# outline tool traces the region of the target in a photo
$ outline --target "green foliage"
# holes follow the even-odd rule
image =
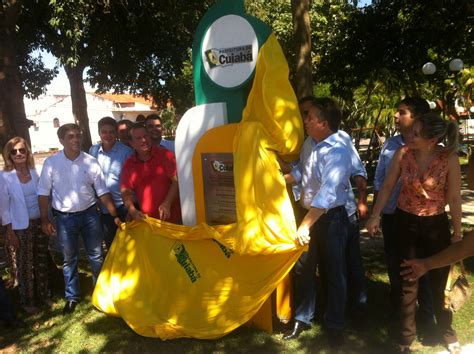
[[[445,90],[454,88],[460,92],[466,92],[468,86],[472,84],[472,75],[467,74],[473,69],[465,69],[458,83],[445,70],[450,59],[458,56],[466,61],[472,59],[472,12],[469,8],[467,0],[453,1],[439,1],[382,0],[359,9],[354,1],[326,0],[313,0],[311,4],[310,12],[312,40],[313,80],[315,84],[314,94],[336,96],[343,104],[346,118],[345,126],[349,128],[370,126],[376,123],[387,133],[392,130],[392,117],[394,105],[405,95],[421,95],[429,99],[439,98]],[[291,5],[289,0],[273,0],[269,3],[262,1],[246,1],[247,11],[272,26],[290,63],[290,70],[294,70],[295,53],[292,44]],[[426,61],[434,61],[440,70],[431,78],[424,77],[420,69]]]
[[[143,0],[123,3],[114,3],[109,6],[111,14],[109,28],[104,31],[102,41],[97,47],[89,63],[90,68],[87,73],[92,84],[97,85],[99,91],[113,90],[117,92],[128,91],[139,95],[152,96],[157,103],[163,105],[171,98],[179,107],[183,111],[193,105],[194,99],[192,95],[192,72],[190,72],[189,52],[192,45],[193,35],[199,21],[203,14],[213,1],[208,0],[178,1],[171,0],[158,2],[154,1]]]
[[[171,105],[167,105],[167,107],[161,111],[160,117],[161,117],[162,128],[163,132],[163,136],[167,138],[174,136],[175,131],[177,126],[176,113],[176,109]]]
[[[275,34],[286,55],[291,70],[294,70],[295,64],[295,52],[293,36],[293,30],[291,6],[291,0],[245,0],[245,5],[246,13],[258,18],[270,26]]]
[[[186,110],[194,106],[194,94],[193,73],[191,49],[188,49],[188,58],[183,61],[181,70],[180,68],[176,74],[171,76],[166,82],[167,89],[177,116],[182,116]]]
[[[384,83],[384,90],[387,95],[418,95],[425,78],[421,72],[421,66],[429,60],[444,64],[453,57],[471,58],[468,53],[469,44],[472,40],[472,27],[466,14],[468,7],[468,1],[455,1],[414,2],[406,0],[383,0],[362,9],[337,1],[320,1],[313,2],[312,13],[316,12],[319,16],[317,21],[313,21],[313,38],[316,55],[314,70],[315,81],[330,82],[332,94],[351,100],[357,87],[379,81]]]
[[[430,99],[440,97],[446,91],[466,92],[473,80],[472,63],[472,9],[468,0],[442,1],[381,0],[362,8],[357,7],[357,1],[326,0],[313,0],[310,9],[314,92],[318,95],[331,95],[337,97],[344,105],[347,127],[367,126],[376,122],[389,132],[392,119],[391,110],[403,95],[421,95]],[[214,0],[166,0],[158,2],[151,0],[130,1],[90,0],[29,0],[24,2],[18,32],[21,57],[20,65],[24,78],[23,83],[29,95],[36,96],[56,72],[45,69],[40,60],[28,59],[28,54],[39,46],[52,52],[65,66],[87,68],[88,81],[100,91],[128,92],[152,97],[163,108],[170,98],[179,115],[194,104],[191,58],[190,50],[195,29],[201,17]],[[246,13],[257,17],[272,27],[288,59],[292,80],[295,67],[295,53],[290,0],[245,0]],[[447,64],[454,56],[464,59],[468,66],[456,79],[447,72]],[[438,73],[428,78],[422,75],[421,66],[429,60],[438,66]]]
[[[26,97],[32,98],[36,98],[45,93],[45,88],[58,73],[57,67],[50,69],[45,67],[41,56],[35,57],[28,55],[20,54],[18,57],[19,67],[22,79],[22,83],[24,91]]]

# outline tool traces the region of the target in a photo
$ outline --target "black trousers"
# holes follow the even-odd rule
[[[404,259],[425,258],[435,254],[446,248],[450,245],[450,233],[449,222],[446,213],[433,216],[419,216],[397,209],[395,216],[395,231],[400,261]],[[456,332],[452,327],[452,313],[444,309],[444,291],[449,271],[449,266],[429,271],[429,283],[433,298],[433,305],[439,332],[443,337],[446,344],[457,342]],[[416,337],[416,323],[415,319],[418,288],[418,281],[407,281],[403,280],[401,286],[401,333],[400,344],[410,345]]]

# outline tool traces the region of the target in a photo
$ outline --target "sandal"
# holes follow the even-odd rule
[[[410,345],[401,345],[400,343],[399,348],[399,353],[407,354],[412,353],[412,351]]]
[[[449,343],[447,347],[450,354],[460,354],[461,352],[461,347],[458,341],[453,343]]]

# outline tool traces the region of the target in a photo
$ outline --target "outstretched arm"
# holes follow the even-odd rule
[[[401,274],[405,280],[415,281],[430,270],[446,266],[466,258],[474,255],[474,231],[471,231],[462,241],[451,244],[448,248],[432,256],[425,259],[420,259],[404,260],[401,265],[401,266],[407,269],[402,270]]]

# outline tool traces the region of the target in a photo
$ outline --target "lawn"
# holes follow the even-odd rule
[[[312,329],[301,335],[299,339],[287,342],[282,341],[282,333],[288,329],[283,325],[276,323],[274,333],[270,334],[247,326],[243,326],[227,336],[218,340],[205,340],[183,339],[164,341],[154,338],[145,338],[136,334],[119,318],[109,317],[95,310],[90,302],[91,294],[90,276],[85,272],[81,272],[81,282],[83,294],[87,294],[72,315],[64,316],[61,309],[64,305],[62,273],[58,269],[52,275],[53,308],[28,317],[23,312],[19,314],[25,325],[18,329],[6,331],[0,326],[0,350],[10,350],[14,352],[71,352],[75,353],[104,352],[146,353],[151,352],[176,353],[333,353],[321,330],[320,322],[316,321]],[[348,318],[345,334],[346,340],[339,353],[392,353],[397,352],[396,344],[398,321],[390,312],[388,299],[389,291],[388,280],[383,255],[382,238],[373,239],[362,236],[361,243],[362,253],[367,275],[369,296],[368,311],[365,318],[356,320]],[[474,343],[474,299],[470,300],[454,317],[454,327],[457,331],[461,344]],[[428,345],[421,340],[414,343],[418,353],[437,353],[445,350],[442,343]],[[472,274],[474,270],[474,257],[465,262],[467,270]],[[9,292],[16,303],[19,297],[15,290]],[[474,199],[474,195],[470,196],[463,195],[464,200]],[[467,349],[463,353],[474,353],[474,349]],[[471,225],[465,223],[462,228],[470,229]],[[474,282],[474,276],[469,276],[470,283]],[[156,289],[156,293],[167,290]],[[464,180],[463,194],[466,189]],[[473,213],[464,211],[465,215]]]
[[[147,338],[137,335],[119,318],[109,317],[95,310],[90,303],[90,277],[86,272],[80,274],[83,293],[88,294],[72,315],[66,316],[62,314],[62,277],[59,271],[53,274],[53,299],[55,303],[52,309],[43,311],[36,315],[27,317],[24,313],[20,313],[20,317],[25,323],[24,327],[8,331],[2,329],[0,336],[0,349],[22,352],[127,352],[200,353],[271,353],[275,352],[294,353],[327,353],[332,352],[321,330],[320,323],[316,321],[312,329],[301,335],[299,339],[287,342],[281,340],[282,334],[286,329],[283,324],[276,324],[274,333],[270,334],[245,326],[218,340],[205,340],[183,339],[164,341],[154,338]],[[365,318],[356,320],[349,319],[345,330],[346,340],[339,352],[346,353],[387,353],[396,352],[397,321],[389,311],[388,300],[388,281],[384,264],[381,239],[362,238],[363,255],[369,286],[369,308]],[[474,301],[470,301],[461,311],[455,314],[455,326],[462,344],[474,342]],[[417,342],[415,346],[421,353],[436,353],[444,350],[442,343],[432,346]],[[474,258],[466,263],[470,272],[474,271]],[[19,298],[13,290],[11,294],[15,301]],[[156,289],[157,294],[161,289]]]

